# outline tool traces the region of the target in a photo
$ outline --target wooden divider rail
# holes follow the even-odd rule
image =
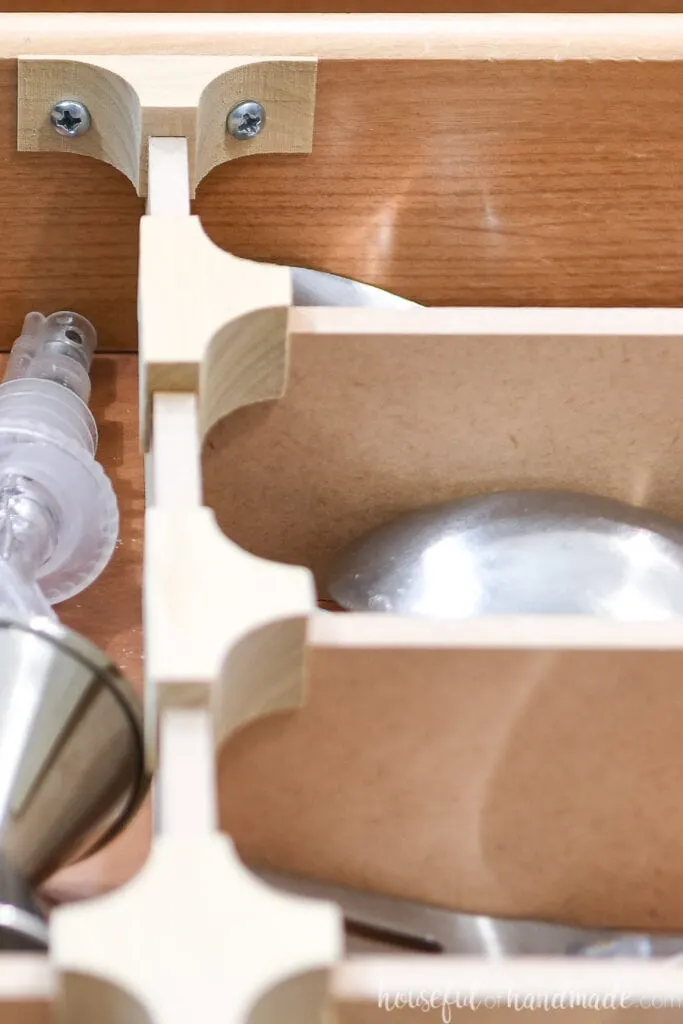
[[[287,54],[251,47],[238,59],[228,30],[223,58],[174,56],[30,55],[19,62],[19,149],[78,149],[47,132],[44,117],[58,93],[76,91],[98,120],[86,152],[117,167],[149,201],[139,232],[141,434],[148,464],[144,595],[148,759],[155,768],[155,835],[149,860],[133,881],[115,893],[54,911],[49,958],[0,955],[0,1021],[24,1024],[58,1015],[69,1024],[231,1022],[375,1021],[396,1010],[404,1021],[483,1012],[496,1020],[543,1006],[586,1021],[596,1010],[638,1018],[681,1013],[683,974],[670,964],[409,957],[343,959],[341,916],[335,905],[277,893],[242,865],[275,867],[467,910],[618,925],[682,927],[677,722],[683,643],[678,624],[531,618],[444,623],[315,611],[327,559],[343,540],[404,507],[498,486],[566,486],[605,493],[682,515],[680,415],[683,315],[679,310],[433,308],[402,312],[292,309],[290,269],[219,250],[189,206],[194,187],[213,167],[243,155],[276,152],[274,167],[315,158],[321,59],[328,41],[321,21],[321,43],[288,36]],[[507,24],[509,54],[533,83],[554,72],[561,38],[579,96],[589,80],[616,90],[624,75],[609,78],[614,54],[638,77],[643,56],[652,79],[674,81],[683,43],[652,18],[613,41],[590,19],[557,23],[524,43]],[[395,22],[348,22],[342,68],[328,65],[325,74],[348,82],[365,31],[381,40],[357,70],[384,62],[382,31],[395,34],[390,63],[405,63],[416,91],[432,81],[425,66],[490,83],[497,70],[520,82],[510,63],[482,67],[484,57],[501,55],[495,20],[480,22],[469,47],[461,32],[476,23],[442,18],[435,61]],[[225,112],[245,89],[258,89],[274,110],[274,132],[244,151],[221,133]],[[653,127],[644,147],[647,160],[659,153],[661,137]],[[674,289],[654,289],[662,306],[674,304]],[[671,64],[656,67],[655,36]],[[352,179],[358,153],[352,149],[346,171]],[[664,877],[669,902],[655,902]],[[389,239],[395,223],[389,210],[383,227]],[[497,217],[493,193],[485,216]]]

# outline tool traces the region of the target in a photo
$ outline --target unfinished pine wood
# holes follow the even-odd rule
[[[315,60],[268,60],[203,56],[90,56],[77,54],[63,57],[24,56],[19,62],[18,103],[18,150],[34,152],[54,151],[94,157],[117,167],[133,184],[139,196],[147,193],[147,144],[150,137],[182,136],[188,139],[192,194],[198,182],[221,162],[259,153],[305,153],[311,150],[314,117],[316,65]],[[267,109],[267,129],[255,138],[241,143],[225,131],[226,114],[240,100],[257,96]],[[55,134],[48,115],[56,97],[75,97],[84,102],[92,118],[92,127],[84,136],[73,139]]]
[[[36,954],[1,952],[0,957],[0,1024],[54,1024],[53,1003],[56,991],[56,978],[46,955]]]
[[[216,833],[212,824],[215,811],[211,782],[215,772],[210,705],[162,708],[159,719],[161,738],[156,784],[160,802],[157,830],[148,861],[127,887],[106,897],[55,910],[50,921],[52,961],[60,977],[58,995],[61,1014],[73,1024],[87,1024],[95,1018],[109,1024],[132,1020],[146,1024],[184,1024],[194,1016],[208,1023],[246,1024],[253,1005],[285,981],[288,985],[270,1003],[272,1018],[291,1024],[303,1019],[321,1019],[326,993],[325,983],[309,986],[305,975],[312,970],[324,971],[341,953],[341,917],[339,909],[323,901],[311,901],[277,891],[256,878],[241,864],[229,839]],[[178,771],[184,765],[187,777],[184,781]],[[198,785],[203,796],[192,792]]]
[[[653,9],[650,14],[614,12],[587,17],[548,11],[527,16],[482,17],[479,13],[456,14],[450,9],[440,13],[416,13],[414,9],[380,20],[373,16],[305,12],[308,0],[303,0],[297,11],[256,19],[248,12],[247,0],[240,13],[209,13],[171,14],[172,1],[161,13],[145,14],[125,12],[112,18],[109,14],[68,14],[32,13],[29,19],[15,13],[0,13],[0,57],[14,58],[21,54],[122,53],[255,54],[282,56],[282,40],[287,38],[289,54],[312,57],[323,53],[330,58],[477,59],[556,59],[558,54],[579,59],[679,59],[682,55],[682,17],[659,17]],[[264,0],[259,13],[267,13],[268,0]],[[98,11],[107,11],[106,1]]]
[[[245,407],[222,419],[206,436],[203,457],[205,498],[231,540],[263,558],[310,566],[323,589],[326,565],[343,544],[408,509],[497,489],[558,487],[601,494],[683,519],[683,435],[679,400],[683,389],[683,316],[677,310],[402,310],[294,310],[290,321],[289,376],[282,399]]]
[[[211,510],[199,504],[200,434],[195,396],[160,393],[153,395],[153,436],[148,456],[154,503],[146,510],[144,567],[145,665],[148,763],[155,763],[156,723],[164,708],[210,706],[218,742],[251,719],[298,706],[304,698],[304,648],[307,620],[315,604],[311,575],[306,569],[270,563],[244,552],[221,533]],[[182,445],[175,445],[175,459],[169,455],[180,430],[186,433]],[[247,357],[242,373],[258,367],[257,360]]]
[[[292,273],[286,268],[237,259],[215,246],[204,233],[198,216],[188,216],[191,174],[187,140],[150,137],[148,213],[140,222],[138,318],[141,374],[140,432],[144,446],[149,447],[153,396],[159,394],[159,410],[170,408],[159,422],[161,446],[168,444],[168,431],[186,430],[186,461],[196,463],[185,470],[194,476],[191,489],[196,490],[200,420],[208,425],[238,404],[280,396],[292,293]],[[173,429],[170,392],[185,393],[187,401],[200,387],[204,398],[196,418]],[[242,376],[249,382],[250,393],[244,396],[240,383]],[[163,492],[170,486],[165,479],[158,480]]]
[[[389,1012],[400,1013],[400,1020],[413,1024],[419,1020],[450,1022],[456,1017],[471,1019],[474,1012],[488,1024],[507,1024],[512,1020],[529,1020],[540,1012],[560,1015],[569,1024],[586,1024],[596,1020],[601,1024],[644,1024],[656,1021],[673,1024],[679,1019],[682,994],[679,973],[666,965],[632,961],[625,962],[543,961],[535,958],[474,963],[450,957],[429,958],[404,957],[388,959],[371,958],[361,962],[336,964],[327,977],[320,972],[311,972],[290,984],[276,986],[258,1000],[248,1017],[249,1024],[260,1024],[269,1012],[289,1022],[288,1010],[299,1014],[294,1021],[302,1021],[302,993],[320,1000],[328,993],[327,1015],[336,1024],[380,1024]],[[0,1023],[5,1024],[47,1024],[55,1019],[51,1002],[57,987],[57,977],[44,956],[4,954],[0,958]],[[134,1001],[116,993],[126,1021],[147,1023],[148,1017]],[[103,1021],[101,1000],[96,1015]]]
[[[148,610],[146,618],[145,652],[148,705],[151,714],[157,705],[192,702],[194,693],[205,699],[209,690],[215,711],[217,733],[222,737],[253,717],[298,705],[303,698],[303,656],[307,614],[315,606],[310,576],[304,569],[268,564],[245,553],[221,534],[209,509],[199,507],[193,509],[158,506],[147,510],[145,540],[145,605]]]
[[[473,1011],[468,1008],[469,989],[465,988],[461,997],[451,991],[440,993],[418,988],[411,997],[405,990],[397,993],[394,1018],[398,1017],[402,1024],[434,1024],[452,1020],[457,1017],[475,1024],[480,1020],[485,1024],[509,1024],[523,1022],[530,1024],[545,1006],[543,998],[536,1000],[531,996],[520,995],[517,1001],[522,1008],[526,1002],[528,1009],[515,1010],[514,997],[509,1007],[502,997],[498,1008],[494,1006],[498,996],[483,997],[481,1006],[476,1006],[476,997],[472,997]],[[665,997],[642,997],[642,1006],[638,1003],[619,1008],[619,997],[612,999],[607,993],[602,1001],[608,1005],[600,1013],[600,996],[585,995],[586,1008],[571,1008],[570,997],[565,997],[564,1001],[570,1008],[553,1010],[553,1000],[550,996],[547,1001],[551,1021],[561,1020],[567,1024],[642,1024],[648,1023],[675,1024],[680,1013],[677,995],[670,1000]],[[366,999],[344,1002],[335,1008],[337,1015],[335,1024],[386,1024],[387,1012],[374,996]],[[561,1006],[562,998],[558,993],[554,998],[557,1006]],[[425,1005],[434,1000],[434,1008],[426,1010]],[[394,1010],[394,1000],[389,998],[389,1006]],[[652,1009],[652,1003],[657,1007],[664,1003],[664,1008]],[[459,1003],[464,1005],[463,1009],[458,1008]],[[487,998],[489,1006],[484,1005]]]
[[[0,271],[0,343],[8,348],[27,308],[80,308],[99,327],[104,348],[135,349],[136,227],[142,207],[125,181],[106,165],[61,154],[20,154],[15,151],[16,56],[21,53],[177,53],[278,56],[321,57],[313,156],[259,157],[212,172],[199,191],[196,209],[211,237],[238,256],[307,265],[351,275],[433,304],[680,305],[676,225],[681,213],[679,111],[683,24],[679,17],[542,17],[415,16],[383,21],[358,17],[266,16],[16,16],[0,14],[0,120],[0,207],[7,257]]]
[[[301,978],[311,996],[329,992],[327,1013],[336,1024],[378,1024],[386,1019],[387,1012],[399,1012],[401,1021],[411,1024],[424,1019],[449,1023],[457,1016],[470,1019],[474,1013],[488,1024],[507,1024],[511,1020],[530,1020],[538,1011],[559,1015],[570,1024],[586,1024],[596,1020],[600,1023],[645,1024],[650,1021],[675,1024],[680,1015],[681,990],[679,973],[665,965],[630,961],[626,963],[539,960],[534,958],[482,963],[465,962],[451,957],[429,958],[405,957],[336,964],[327,977],[317,972]],[[45,957],[3,955],[0,959],[0,1023],[5,1024],[47,1024],[54,1019],[51,1003],[58,980]],[[264,1012],[277,1012],[280,1021],[290,1008],[301,1015],[302,986],[277,986],[260,999],[249,1015],[249,1024],[258,1024]],[[119,1008],[126,1013],[126,1021],[149,1020],[135,1001],[120,999]],[[98,1019],[103,1020],[101,1001],[97,1008]]]
[[[584,962],[575,959],[553,960],[532,958],[482,961],[438,957],[403,958],[399,960],[377,959],[337,965],[331,975],[331,991],[340,1024],[380,1024],[389,1014],[408,1024],[423,1020],[448,1024],[459,1019],[474,1023],[481,1018],[487,1024],[506,1024],[514,1020],[530,1021],[540,1012],[573,1024],[587,1024],[590,1019],[605,1024],[620,1021],[638,1024],[656,1016],[664,1024],[672,1024],[681,1010],[680,980],[668,965],[639,962]]]
[[[260,264],[235,258],[218,248],[204,233],[199,217],[144,216],[140,224],[140,289],[138,303],[142,381],[141,385],[142,405],[140,410],[143,437],[147,442],[148,400],[154,391],[196,391],[200,385],[200,369],[204,360],[222,359],[221,350],[227,349],[225,371],[214,384],[209,375],[202,390],[207,393],[207,404],[201,411],[201,417],[219,417],[224,407],[220,398],[226,376],[238,389],[240,374],[260,373],[259,366],[266,366],[263,382],[264,397],[271,397],[272,360],[279,369],[285,349],[288,317],[292,291],[291,274],[288,268]],[[178,253],[178,259],[168,259],[168,253]]]

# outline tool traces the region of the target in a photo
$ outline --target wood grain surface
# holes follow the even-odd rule
[[[678,305],[682,296],[677,225],[683,211],[678,98],[683,80],[683,60],[321,60],[313,155],[252,157],[215,170],[200,188],[195,207],[211,237],[224,248],[250,258],[312,267],[356,277],[431,305]],[[78,308],[99,327],[102,349],[122,351],[136,348],[137,232],[142,206],[123,176],[99,162],[63,154],[15,152],[15,62],[0,60],[0,220],[3,224],[4,256],[0,265],[0,344],[9,345],[27,309]],[[528,44],[536,55],[581,52],[595,53],[595,34],[603,32],[601,53],[678,53],[680,27],[667,39],[660,20],[650,18],[641,44],[632,29],[619,36],[601,22],[569,23],[564,37],[554,21],[529,30]],[[145,33],[125,46],[169,49],[182,38],[180,21],[166,35],[144,44]],[[472,26],[463,34],[465,54],[485,50],[485,20],[478,18],[472,44]],[[517,54],[528,42],[506,24],[506,46]],[[435,33],[434,50],[443,56],[449,46]],[[112,49],[111,28],[98,45]],[[222,36],[212,49],[230,46]],[[66,42],[62,34],[54,45],[63,50]],[[28,37],[27,50],[41,41]],[[460,39],[454,26],[452,49]],[[267,35],[264,48],[276,45]]]
[[[677,222],[683,212],[676,96],[683,83],[683,64],[600,62],[320,62],[315,141],[312,156],[256,158],[220,168],[199,188],[197,207],[212,238],[235,254],[309,266],[354,277],[431,305],[678,305],[682,299]]]
[[[70,13],[13,14],[0,12],[0,57],[9,59],[28,54],[187,54],[292,56],[355,60],[363,59],[576,60],[679,60],[683,54],[683,18],[680,14],[632,13],[565,14],[549,13],[512,14],[470,13],[334,14],[284,13],[255,18],[249,13],[150,14]]]
[[[435,304],[680,305],[682,292],[677,224],[682,214],[680,107],[683,61],[438,60],[321,61],[313,156],[255,158],[217,169],[201,187],[195,206],[212,238],[238,255],[335,271]],[[0,216],[4,241],[0,273],[0,346],[9,347],[28,309],[76,308],[95,322],[104,350],[121,351],[135,349],[138,219],[143,207],[126,181],[113,169],[83,158],[15,152],[16,62],[0,59]],[[122,507],[121,544],[110,567],[91,589],[59,610],[65,622],[105,648],[139,687],[141,683],[140,573],[143,504],[142,469],[138,454],[136,361],[133,355],[102,355],[95,362],[93,406],[101,431],[101,458],[112,476]],[[147,808],[121,838],[93,859],[64,873],[50,885],[52,899],[70,899],[111,888],[133,875],[145,858],[151,829]],[[210,480],[215,495],[221,479],[217,469]],[[320,461],[309,481],[319,481]]]
[[[201,12],[230,13],[248,12],[261,13],[299,12],[306,13],[414,13],[418,6],[417,2],[409,3],[403,0],[305,0],[237,0],[202,0]],[[642,1],[606,0],[591,3],[587,0],[566,0],[556,3],[529,0],[524,1],[479,0],[476,5],[476,13],[528,12],[533,13],[640,13],[645,6]],[[190,0],[78,0],[78,10],[84,12],[176,12],[197,13],[197,9]],[[71,12],[74,7],[74,0],[41,0],[10,2],[6,0],[3,10],[18,12]],[[474,6],[471,0],[426,0],[419,8],[425,12],[447,13],[470,12]],[[683,4],[660,0],[646,5],[649,13],[677,13],[683,11]]]

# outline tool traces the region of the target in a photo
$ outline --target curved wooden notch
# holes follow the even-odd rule
[[[80,1024],[97,1019],[104,1024],[119,1024],[123,1020],[143,1024],[186,1024],[191,1020],[219,1024],[246,1024],[252,1009],[269,991],[305,972],[316,971],[323,976],[317,985],[296,984],[293,1005],[291,986],[285,985],[281,998],[293,1013],[290,1019],[269,1002],[273,1021],[321,1019],[327,988],[325,970],[340,956],[342,936],[340,911],[331,904],[281,893],[253,876],[239,860],[229,839],[216,833],[213,826],[213,748],[206,709],[168,708],[160,715],[161,753],[157,775],[157,796],[161,796],[161,813],[150,859],[127,887],[101,898],[55,911],[51,920],[51,956],[60,976],[60,996],[65,1019]]]
[[[255,309],[224,324],[214,335],[206,349],[199,376],[199,424],[201,439],[205,437],[214,424],[237,409],[260,402],[277,399],[283,395],[286,387],[289,348],[288,339],[289,319],[287,310],[280,308]],[[281,271],[286,268],[267,267],[233,259],[235,269],[240,270],[257,285],[263,269]]]
[[[147,141],[149,137],[188,137],[192,194],[201,180],[215,166],[242,156],[269,153],[304,153],[311,152],[315,103],[316,61],[310,58],[279,58],[200,56],[26,56],[19,59],[18,104],[18,149],[22,151],[47,151],[70,152],[97,158],[116,167],[132,181],[139,195],[147,195]],[[260,101],[266,110],[266,127],[252,140],[237,141],[226,132],[226,115],[235,104],[248,98]],[[59,98],[78,99],[87,106],[93,125],[83,136],[72,138],[57,135],[50,122],[51,107]]]
[[[197,217],[171,217],[149,216],[142,218],[140,236],[139,341],[141,357],[141,417],[145,438],[148,434],[147,398],[155,391],[196,391],[200,389],[200,369],[207,353],[211,353],[208,369],[218,357],[232,365],[241,358],[246,372],[252,367],[269,379],[262,382],[266,389],[277,386],[276,378],[283,363],[292,290],[290,268],[255,263],[230,256],[207,238]],[[202,421],[205,429],[224,412],[222,376],[205,385],[209,404],[203,403]],[[202,379],[208,380],[205,366]]]
[[[194,703],[189,691],[194,691],[199,701],[221,676],[221,687],[212,692],[217,732],[220,738],[254,716],[299,704],[303,690],[305,636],[308,617],[315,606],[313,580],[307,569],[267,562],[245,553],[219,530],[210,508],[176,509],[158,507],[147,510],[145,563],[146,661],[149,692],[159,704]]]

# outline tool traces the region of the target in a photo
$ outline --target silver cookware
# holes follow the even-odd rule
[[[135,694],[108,658],[88,641],[51,620],[34,619],[27,623],[0,619],[0,949],[34,949],[44,947],[47,941],[46,923],[33,890],[57,869],[103,846],[121,830],[138,808],[149,784],[144,762],[141,708]]]
[[[540,491],[503,491],[412,511],[362,536],[339,555],[328,572],[330,596],[346,609],[456,619],[485,615],[524,614],[589,615],[621,620],[657,620],[683,614],[683,527],[665,517],[616,501],[587,494]]]

